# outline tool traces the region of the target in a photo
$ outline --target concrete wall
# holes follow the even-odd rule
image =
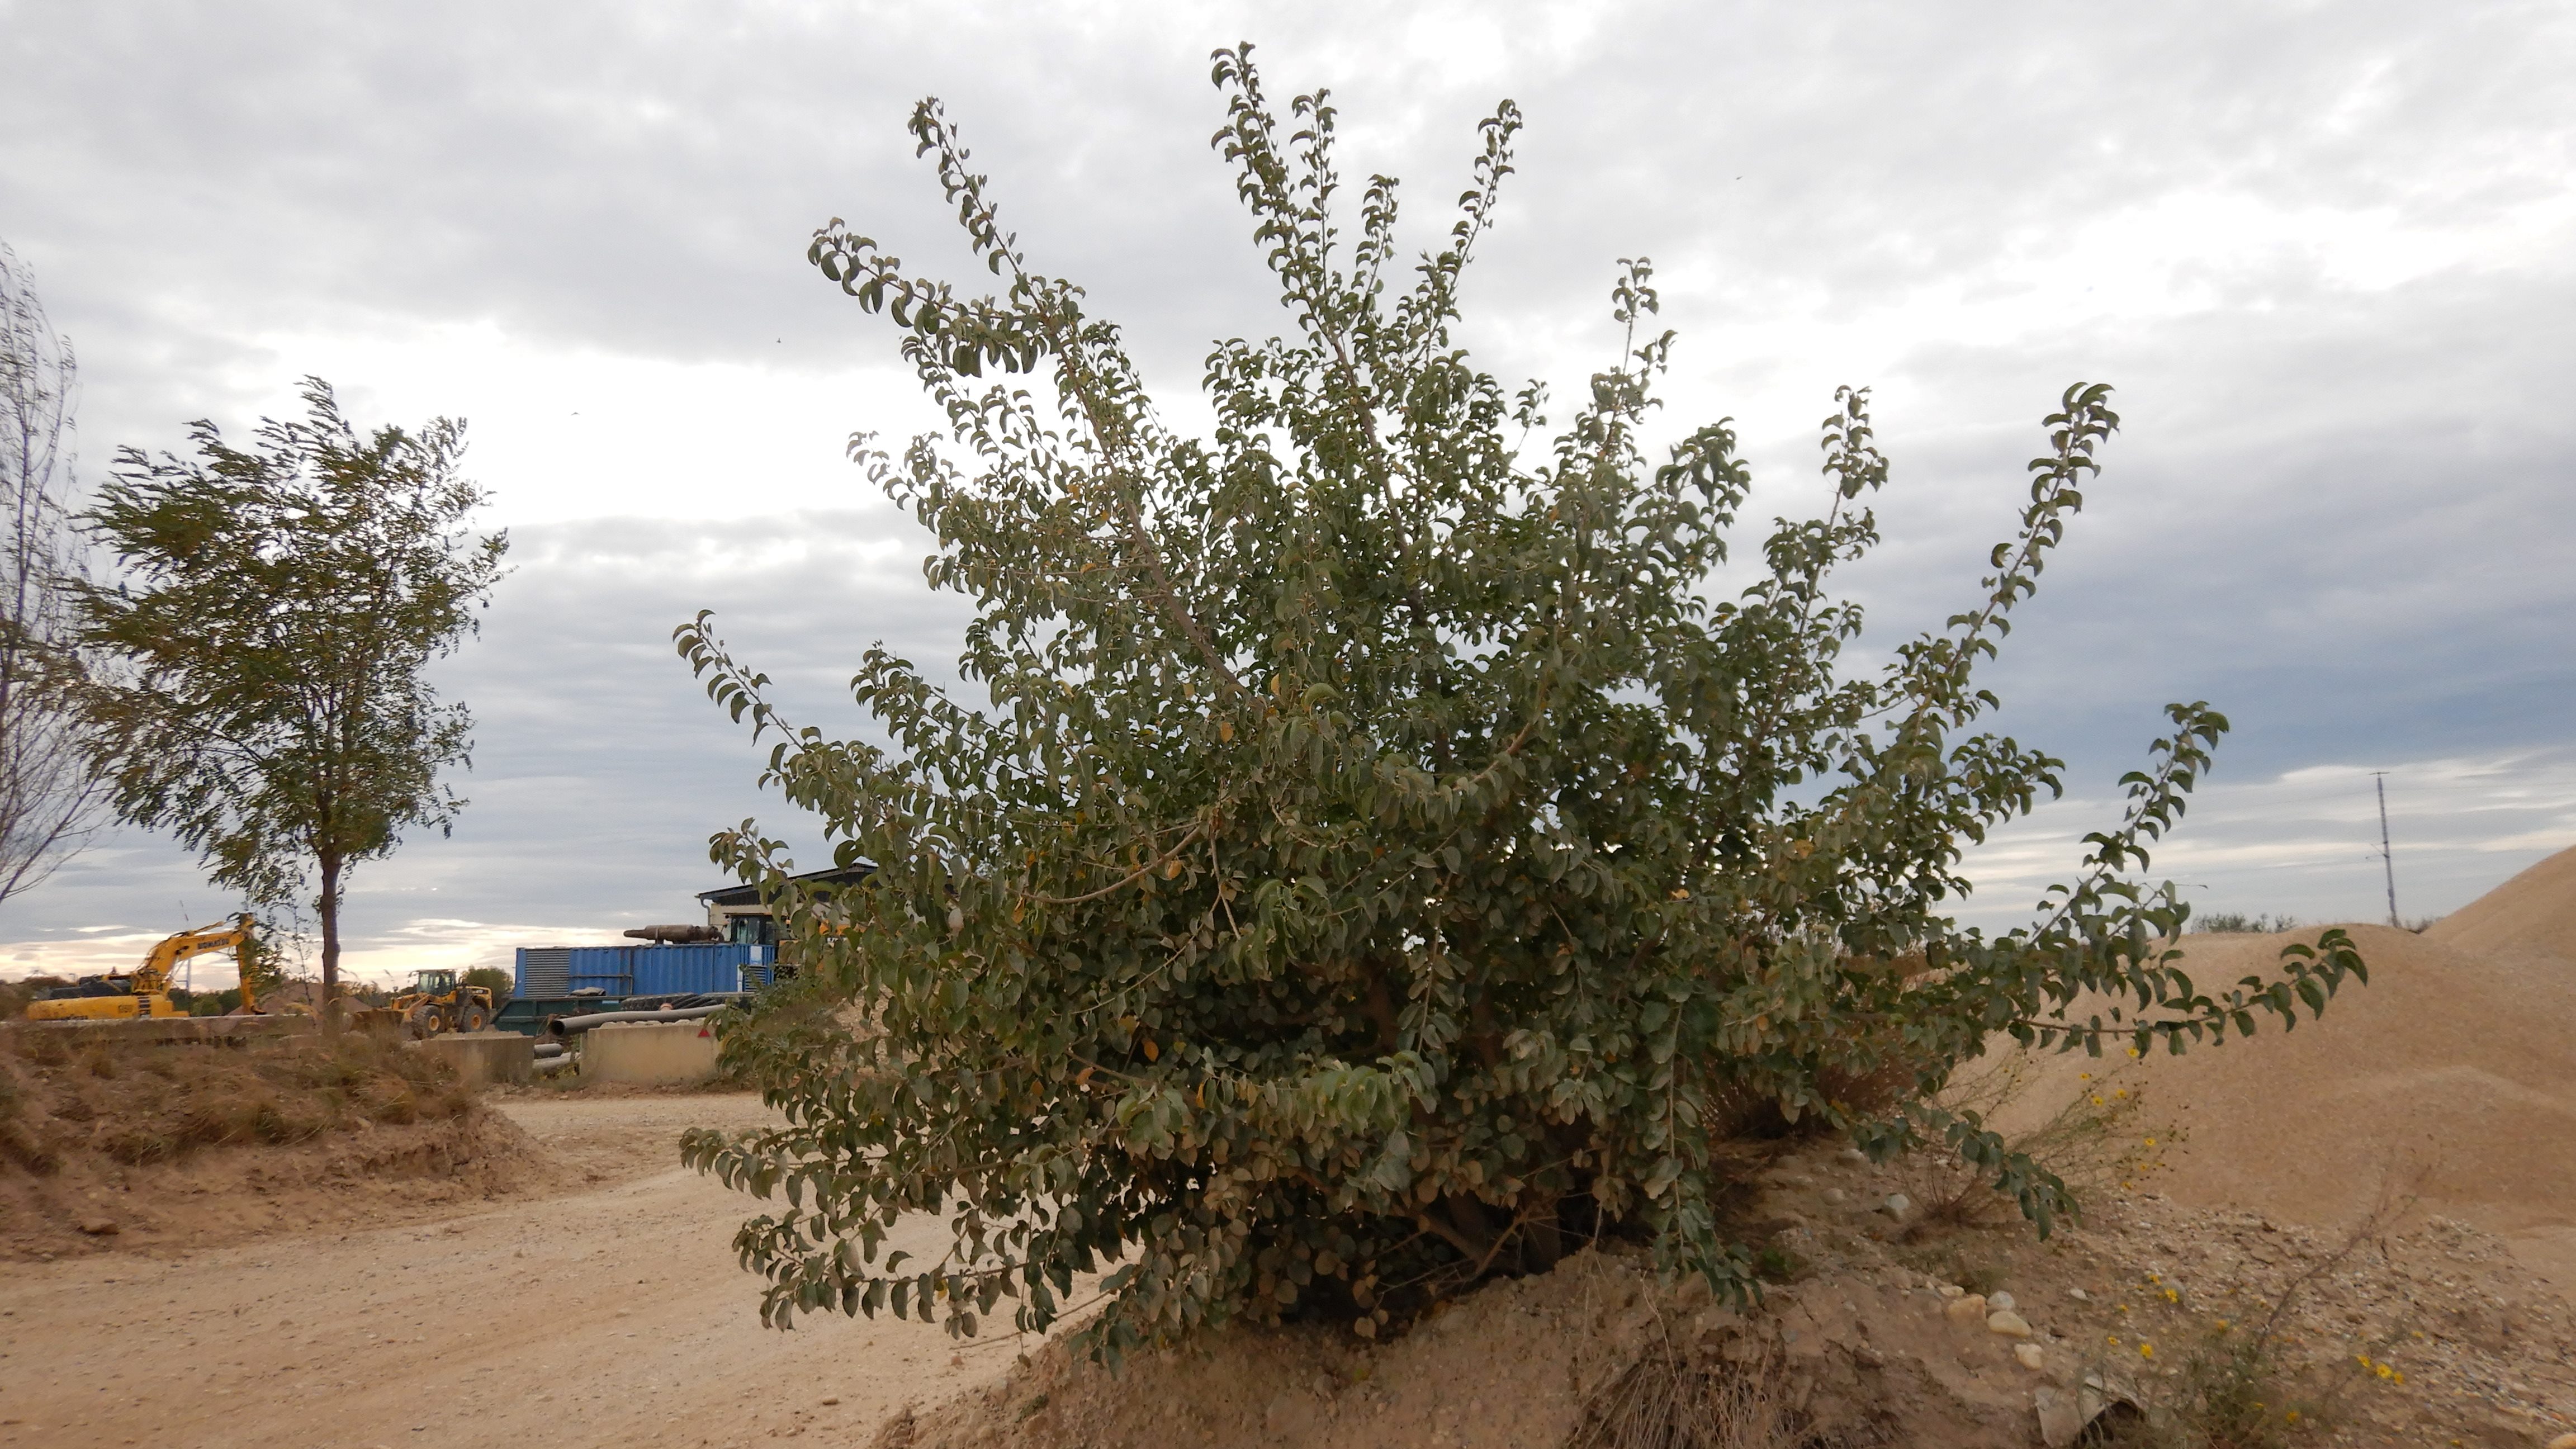
[[[535,1039],[516,1032],[445,1033],[416,1043],[416,1049],[442,1056],[455,1065],[462,1079],[468,1082],[504,1081],[524,1084],[532,1079]]]
[[[659,1084],[697,1083],[714,1075],[717,1065],[717,1042],[712,1028],[704,1019],[664,1023],[621,1023],[597,1027],[579,1035],[583,1080]]]

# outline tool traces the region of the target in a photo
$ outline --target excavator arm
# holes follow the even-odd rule
[[[174,934],[157,944],[134,974],[134,989],[138,992],[167,992],[175,966],[201,955],[230,950],[235,953],[237,964],[243,967],[241,985],[242,1007],[245,1012],[257,1010],[248,965],[248,949],[253,941],[254,917],[244,912],[217,924]]]

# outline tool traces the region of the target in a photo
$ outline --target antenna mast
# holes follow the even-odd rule
[[[2389,925],[2402,929],[2398,912],[2394,887],[2393,865],[2385,797],[2385,771],[2374,771],[2382,838],[2382,855],[2386,879]]]

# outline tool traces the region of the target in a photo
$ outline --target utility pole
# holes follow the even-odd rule
[[[2382,854],[2386,880],[2389,921],[2390,926],[2402,929],[2397,907],[2394,885],[2393,865],[2385,797],[2385,771],[2374,771],[2382,838]]]

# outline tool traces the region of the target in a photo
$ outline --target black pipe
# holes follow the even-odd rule
[[[548,1033],[557,1037],[567,1037],[603,1025],[631,1022],[670,1022],[704,1018],[724,1009],[720,1004],[654,1011],[616,1011],[550,1018],[546,1025]]]

